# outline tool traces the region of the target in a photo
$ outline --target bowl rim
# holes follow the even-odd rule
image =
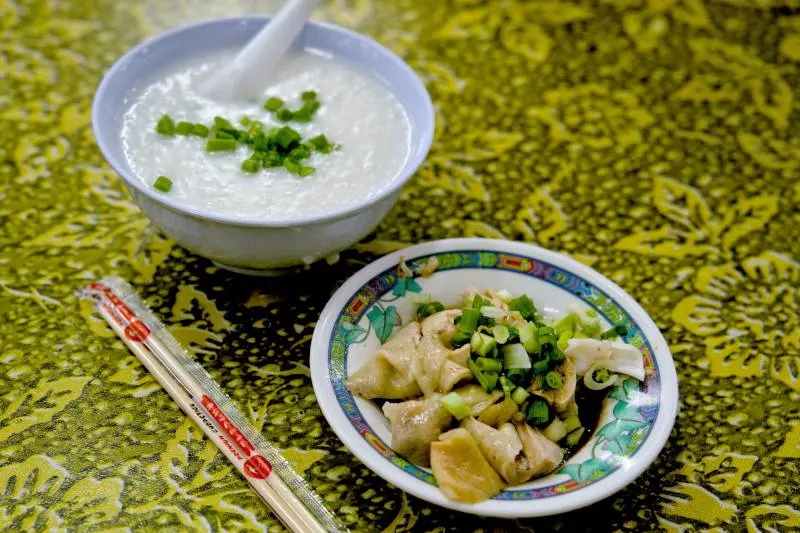
[[[98,85],[93,98],[91,118],[94,137],[105,160],[123,180],[128,187],[132,187],[156,203],[178,213],[196,218],[234,226],[279,228],[305,226],[339,220],[351,216],[385,200],[400,191],[425,160],[432,144],[435,128],[435,113],[430,94],[417,73],[403,60],[388,48],[367,36],[335,24],[308,20],[307,25],[341,34],[366,44],[382,53],[393,65],[409,79],[423,98],[422,104],[426,109],[426,123],[420,129],[420,145],[422,149],[411,155],[390,185],[375,195],[369,196],[354,205],[321,215],[290,219],[241,218],[229,215],[216,214],[206,210],[188,206],[156,193],[142,181],[127,174],[125,163],[110,155],[109,142],[98,130],[101,107],[111,79],[136,55],[143,49],[155,45],[162,40],[195,28],[220,24],[232,24],[253,21],[269,21],[274,15],[246,15],[242,16],[210,18],[176,27],[145,39],[119,57],[103,77]]]
[[[529,244],[506,240],[475,238],[460,238],[431,241],[393,252],[369,264],[350,277],[333,295],[321,313],[313,334],[310,359],[312,383],[322,412],[332,429],[353,455],[379,476],[403,490],[434,504],[457,511],[487,516],[514,518],[544,516],[566,512],[589,505],[612,495],[631,483],[650,466],[663,449],[674,424],[678,407],[678,385],[676,369],[667,343],[657,326],[640,305],[622,289],[597,271],[562,254]],[[576,274],[602,289],[635,320],[653,349],[653,357],[657,364],[661,384],[659,412],[654,421],[649,435],[628,464],[618,469],[612,474],[578,490],[549,497],[543,500],[506,501],[490,500],[474,504],[464,504],[447,499],[438,487],[426,485],[412,476],[403,472],[372,448],[352,425],[343,412],[330,384],[329,355],[329,341],[340,312],[354,294],[373,277],[396,265],[401,257],[410,260],[420,256],[466,250],[480,250],[521,254],[548,262]]]

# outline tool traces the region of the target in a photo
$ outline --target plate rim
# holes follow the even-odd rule
[[[630,295],[612,281],[595,270],[563,254],[530,244],[499,239],[469,238],[457,238],[431,241],[411,246],[388,254],[364,266],[339,287],[323,308],[314,330],[310,352],[312,385],[323,415],[337,436],[353,455],[367,467],[388,482],[413,495],[429,502],[452,510],[485,516],[505,518],[535,517],[562,513],[592,504],[619,491],[632,482],[650,466],[664,447],[674,424],[678,405],[678,389],[677,374],[672,356],[666,341],[652,319]],[[347,302],[368,280],[398,263],[402,257],[413,259],[419,256],[443,253],[456,250],[470,250],[514,253],[546,261],[586,279],[605,292],[635,320],[653,349],[653,358],[658,365],[661,384],[659,410],[648,438],[637,452],[637,460],[616,470],[612,474],[574,492],[557,495],[538,501],[489,500],[475,504],[466,504],[449,500],[439,489],[409,475],[400,474],[397,468],[369,446],[343,413],[330,383],[329,358],[329,339],[341,310]]]

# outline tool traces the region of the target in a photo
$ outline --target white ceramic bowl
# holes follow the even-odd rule
[[[188,207],[154,191],[134,176],[123,154],[121,143],[122,118],[138,92],[144,89],[160,71],[172,64],[194,55],[203,56],[219,50],[241,48],[271,18],[267,16],[248,16],[239,18],[217,19],[180,27],[143,42],[124,55],[108,72],[98,87],[93,103],[92,118],[95,137],[104,157],[123,179],[134,200],[151,220],[179,244],[228,268],[248,273],[267,274],[281,268],[311,262],[334,254],[350,246],[373,230],[396,201],[402,187],[423,161],[431,144],[434,128],[433,106],[425,87],[413,70],[393,53],[369,38],[337,26],[317,23],[307,23],[295,45],[299,47],[320,50],[373,75],[396,95],[406,111],[411,123],[411,155],[391,185],[376,198],[360,201],[354,207],[324,215],[290,221],[261,219],[243,220]]]
[[[664,446],[676,417],[678,397],[677,376],[668,346],[654,323],[640,306],[618,286],[594,270],[560,254],[522,243],[485,239],[453,239],[426,243],[387,255],[360,270],[336,292],[323,311],[314,332],[311,350],[312,383],[323,413],[340,439],[366,466],[401,489],[430,502],[459,511],[497,517],[530,517],[560,513],[592,504],[624,488],[649,466]],[[414,466],[390,450],[391,434],[388,422],[373,402],[354,397],[345,387],[346,376],[372,356],[380,343],[379,334],[385,339],[396,326],[412,319],[414,306],[409,295],[414,292],[424,292],[447,305],[456,305],[466,287],[506,289],[513,294],[530,294],[540,311],[545,307],[565,312],[571,303],[581,302],[594,308],[607,324],[624,324],[629,333],[624,340],[642,350],[647,377],[643,384],[631,379],[612,389],[604,402],[597,428],[589,441],[556,472],[526,484],[509,488],[493,499],[472,505],[451,501],[442,494],[429,471]],[[399,282],[395,270],[402,257],[414,273],[431,257],[437,257],[440,267],[431,277],[413,277],[415,283]]]

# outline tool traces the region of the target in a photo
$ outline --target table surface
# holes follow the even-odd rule
[[[96,148],[89,123],[92,94],[103,72],[121,53],[144,37],[191,20],[267,10],[264,2],[0,0],[0,529],[278,530],[280,525],[118,340],[73,294],[90,280],[116,273],[131,281],[177,336],[328,503],[356,531],[554,530],[786,531],[800,527],[800,112],[800,5],[796,0],[442,1],[337,0],[324,3],[316,16],[368,33],[407,59],[424,79],[437,106],[437,137],[428,159],[376,232],[333,266],[317,266],[307,275],[278,282],[234,276],[183,250],[150,228]],[[652,316],[671,346],[680,378],[681,405],[674,431],[659,459],[628,489],[586,510],[539,520],[500,521],[455,514],[410,497],[376,477],[347,452],[324,421],[312,391],[307,361],[314,321],[336,286],[377,254],[426,240],[466,235],[517,239],[564,252],[604,273],[633,295]]]

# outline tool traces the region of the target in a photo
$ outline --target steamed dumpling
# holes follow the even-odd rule
[[[558,389],[550,389],[544,386],[541,378],[535,379],[528,390],[532,393],[543,398],[559,413],[566,413],[574,402],[577,379],[575,370],[569,358],[568,358],[554,370],[561,375],[562,381],[562,387]]]
[[[641,351],[632,345],[604,340],[586,339],[570,339],[565,353],[572,362],[578,375],[582,375],[595,365],[604,367],[611,372],[622,373],[635,378],[640,381],[645,380],[644,359]]]
[[[441,490],[449,499],[465,503],[476,503],[490,498],[500,493],[504,486],[502,480],[483,455],[474,439],[466,429],[458,428],[441,435],[440,440],[431,443],[431,468]]]
[[[477,444],[481,452],[488,461],[494,470],[498,472],[508,484],[513,485],[524,483],[534,475],[535,468],[531,466],[528,459],[523,453],[522,443],[514,427],[509,424],[503,430],[495,429],[470,417],[463,420],[461,426],[467,429]]]
[[[553,442],[537,429],[533,428],[524,422],[518,422],[516,425],[517,432],[522,444],[523,451],[535,476],[541,476],[551,472],[560,465],[564,455],[564,450],[557,444]]]
[[[439,392],[446,393],[451,391],[455,385],[464,380],[472,377],[472,373],[466,365],[470,355],[470,349],[469,345],[465,345],[457,349],[450,351],[442,365],[439,376]]]
[[[366,399],[380,398],[389,399],[403,399],[420,395],[421,391],[414,378],[412,370],[412,362],[417,356],[417,350],[421,337],[420,328],[418,322],[412,322],[401,329],[376,352],[372,359],[363,365],[348,378],[348,389],[355,394]]]
[[[430,444],[437,440],[444,429],[451,423],[452,416],[439,402],[440,395],[434,395],[423,400],[412,400],[400,403],[386,403],[383,407],[384,415],[389,419],[392,431],[391,446],[393,450],[415,464],[421,466],[430,466]]]
[[[490,426],[497,427],[509,421],[519,410],[519,405],[511,399],[506,398],[502,401],[489,406],[478,414],[478,420],[483,423]]]
[[[449,392],[458,382],[471,376],[471,372],[466,367],[466,358],[464,354],[463,347],[457,350],[451,350],[447,344],[457,330],[453,322],[455,317],[460,315],[460,309],[442,311],[434,314],[422,321],[421,328],[422,338],[419,344],[416,357],[412,366],[412,372],[421,390],[426,396],[441,392]]]

